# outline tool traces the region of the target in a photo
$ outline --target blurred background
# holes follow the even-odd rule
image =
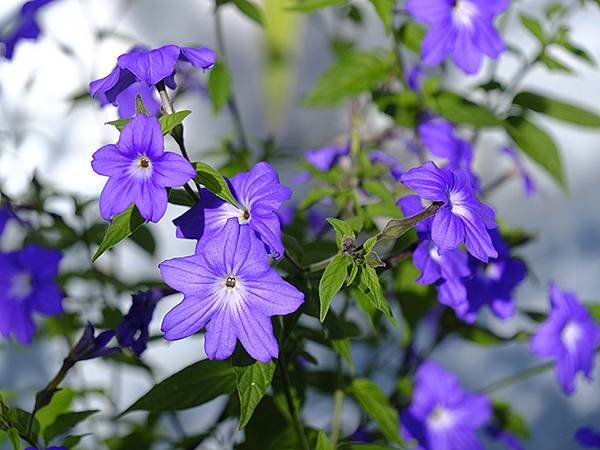
[[[154,48],[165,44],[216,46],[212,1],[206,0],[57,0],[39,14],[43,35],[39,41],[21,43],[13,61],[0,60],[0,182],[7,193],[15,196],[27,188],[33,173],[57,189],[97,197],[106,179],[95,174],[90,167],[91,154],[100,146],[117,140],[117,131],[103,123],[118,118],[112,105],[102,109],[86,95],[88,82],[107,75],[119,55],[138,43]],[[368,2],[352,2],[364,13],[361,26],[341,25],[331,9],[308,16],[282,13],[282,0],[264,0],[268,21],[266,33],[232,6],[222,8],[225,48],[241,118],[252,148],[258,152],[265,140],[272,139],[277,149],[274,162],[281,171],[283,181],[289,183],[305,149],[326,145],[348,130],[348,114],[345,108],[323,110],[302,108],[301,100],[333,58],[328,40],[334,35],[356,39],[365,48],[390,46]],[[545,174],[530,166],[539,190],[530,198],[524,197],[519,179],[496,190],[489,200],[506,223],[537,233],[540,239],[519,250],[534,274],[517,292],[518,303],[543,312],[547,307],[547,281],[556,280],[563,288],[576,291],[584,301],[600,303],[600,211],[597,194],[600,189],[600,133],[577,128],[539,117],[559,145],[567,171],[569,194],[562,193]],[[550,371],[495,393],[510,402],[531,426],[532,436],[527,449],[574,449],[573,434],[580,425],[600,424],[600,364],[596,361],[595,380],[587,384],[580,379],[573,397],[564,396]],[[458,374],[464,386],[472,390],[537,363],[525,343],[498,347],[478,347],[458,340],[448,341],[432,356]],[[194,111],[185,123],[186,140],[193,159],[219,164],[223,141],[235,135],[227,109],[215,116],[203,87],[207,76],[197,74],[197,87],[176,98],[176,108]],[[0,344],[0,388],[30,394],[47,382],[66,351],[60,344],[37,343],[26,350],[2,340]],[[534,69],[522,84],[595,110],[600,110],[600,71],[561,53],[561,58],[576,71],[576,75]],[[133,279],[158,277],[157,262],[193,252],[194,243],[175,239],[171,220],[184,210],[170,204],[166,219],[153,226],[159,245],[154,262],[131,243],[124,250],[101,262]],[[92,361],[70,376],[75,386],[119,385],[112,404],[99,404],[103,410],[120,412],[153,384],[141,370],[109,371]],[[201,336],[174,343],[152,342],[145,356],[162,378],[204,356]],[[572,16],[573,40],[600,62],[600,8],[589,6]],[[484,133],[476,150],[476,170],[487,180],[511,162],[497,150],[504,144],[495,133]],[[184,425],[195,432],[204,429],[217,417],[220,398],[209,404],[183,414]],[[316,397],[314,410],[303,412],[307,422],[324,428],[330,419],[333,407],[329,399]],[[536,42],[519,26],[513,13],[507,27],[508,42],[530,51]],[[499,333],[508,335],[529,324],[515,320],[504,323],[490,317],[482,318]],[[163,314],[180,300],[176,295],[160,303],[151,329],[157,334]],[[358,424],[359,411],[346,400],[344,428],[350,433]],[[500,79],[509,79],[516,69],[516,62],[510,55],[501,58],[498,69]],[[522,0],[515,9],[538,17],[546,2]],[[0,0],[0,22],[15,12],[23,2],[12,0]],[[475,83],[450,67],[448,75],[458,91]],[[12,249],[10,226],[0,242],[2,250]],[[82,253],[64,261],[63,269],[81,264]],[[379,127],[379,117],[368,117],[367,127]],[[70,205],[57,203],[55,210],[68,213]],[[75,299],[67,300],[66,308],[76,308]],[[167,149],[175,150],[174,141],[167,141]]]

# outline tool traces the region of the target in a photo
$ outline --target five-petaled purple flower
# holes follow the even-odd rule
[[[182,186],[195,176],[195,171],[191,164],[181,156],[174,153],[164,151],[164,141],[159,122],[156,118],[140,114],[128,123],[123,129],[116,145],[107,145],[94,152],[92,166],[98,174],[110,177],[100,195],[100,211],[103,218],[110,221],[114,216],[126,210],[134,202],[143,218],[152,222],[157,222],[164,216],[167,206],[167,194],[165,188]]]
[[[592,427],[586,426],[578,429],[575,434],[575,438],[578,443],[582,446],[586,448],[596,448],[600,449],[600,432],[595,431]]]
[[[116,335],[119,343],[122,347],[128,347],[132,349],[136,356],[140,356],[145,350],[147,346],[149,338],[149,326],[153,316],[154,311],[159,300],[163,298],[164,294],[162,289],[155,288],[146,291],[142,291],[137,293],[132,296],[132,303],[129,311],[118,326]]]
[[[104,104],[111,103],[116,106],[120,100],[119,96],[126,89],[136,82],[141,82],[147,89],[156,86],[159,82],[163,82],[173,90],[176,86],[174,79],[176,65],[178,61],[188,62],[194,67],[202,69],[210,69],[216,62],[216,53],[207,47],[195,48],[181,47],[174,45],[168,45],[155,49],[149,50],[139,47],[135,47],[129,52],[118,57],[117,64],[108,76],[90,83],[90,94]]]
[[[434,362],[424,362],[417,371],[415,379],[415,387],[411,405],[399,415],[404,434],[418,442],[420,450],[479,450],[483,448],[476,431],[491,418],[491,406],[487,397],[465,391],[460,385],[457,377]]]
[[[243,225],[247,225],[264,243],[268,253],[277,258],[283,257],[284,249],[281,239],[281,224],[277,212],[285,201],[291,197],[292,192],[288,187],[281,185],[276,171],[271,165],[265,162],[259,162],[250,171],[237,174],[229,182],[231,190],[239,206],[239,208],[221,199],[206,189],[201,189],[200,200],[194,207],[174,221],[177,228],[177,236],[181,238],[198,239],[197,252],[201,252],[205,241],[220,236],[228,220],[233,217]]]
[[[20,250],[9,253],[0,253],[0,331],[6,338],[12,333],[21,344],[29,344],[35,332],[35,325],[32,317],[33,311],[50,316],[62,313],[62,293],[55,281],[62,255],[60,251],[43,248],[32,244]]]
[[[265,362],[278,355],[278,345],[273,333],[271,316],[293,313],[303,301],[304,295],[280,276],[269,264],[265,248],[249,226],[240,225],[236,217],[228,220],[220,235],[205,241],[201,251],[196,255],[168,260],[160,264],[160,270],[163,278],[168,285],[184,294],[184,299],[165,316],[161,327],[167,340],[176,340],[190,336],[206,326],[205,351],[210,359],[226,359],[233,353],[238,339],[249,354],[257,360]]]
[[[429,160],[421,166],[410,170],[401,176],[401,181],[426,200],[445,203],[437,212],[432,222],[431,229],[432,240],[438,247],[438,253],[442,255],[446,252],[457,248],[464,241],[467,249],[471,254],[483,262],[487,262],[489,258],[496,258],[498,254],[493,245],[488,229],[496,228],[494,211],[488,206],[480,202],[475,195],[472,184],[472,178],[468,172],[462,169],[455,170],[441,169]]]
[[[480,69],[484,54],[495,60],[505,50],[505,46],[493,23],[495,16],[503,12],[508,6],[510,0],[407,0],[406,9],[417,20],[426,23],[429,27],[421,46],[422,62],[427,65],[433,66],[442,63],[449,54],[456,66],[468,74],[474,74]]]
[[[590,315],[587,309],[578,300],[575,294],[561,290],[555,283],[551,283],[550,290],[551,311],[547,320],[541,324],[531,340],[531,349],[534,354],[540,357],[548,357],[554,359],[556,363],[556,374],[558,383],[567,394],[572,394],[574,390],[574,382],[577,374],[580,370],[590,380],[596,348],[600,341],[600,327]]]
[[[305,154],[306,160],[312,165],[319,170],[325,172],[329,171],[341,157],[349,154],[350,148],[349,143],[341,146],[335,145],[314,149],[307,150]]]
[[[104,331],[97,336],[95,336],[95,328],[92,323],[88,322],[79,340],[69,354],[68,359],[71,364],[75,364],[77,362],[102,357],[106,355],[120,351],[119,347],[107,347],[107,345],[115,335],[115,331],[111,330]]]
[[[13,58],[16,46],[22,40],[37,40],[41,32],[37,19],[37,14],[40,9],[55,0],[32,0],[23,4],[17,16],[10,32],[6,35],[0,36],[0,42],[3,56],[10,60]]]

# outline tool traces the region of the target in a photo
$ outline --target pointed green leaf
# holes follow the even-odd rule
[[[7,432],[7,436],[9,441],[10,442],[13,449],[14,450],[20,450],[22,449],[22,445],[20,436],[18,431],[14,428],[10,428]]]
[[[523,107],[552,117],[560,120],[582,126],[600,128],[600,115],[564,101],[552,98],[532,92],[522,92],[515,97],[513,103]]]
[[[367,266],[362,266],[360,272],[360,279],[359,286],[363,291],[364,293],[369,294],[373,304],[377,310],[383,312],[393,325],[398,329],[398,324],[392,313],[390,305],[382,290],[377,272],[373,267]]]
[[[322,323],[324,321],[332,301],[336,294],[339,292],[343,285],[346,277],[348,267],[352,264],[352,258],[346,255],[336,255],[328,264],[321,278],[319,285],[320,309],[320,319]]]
[[[334,229],[336,233],[336,241],[340,247],[344,237],[349,237],[354,238],[355,234],[353,229],[350,224],[342,220],[336,218],[327,218],[327,221],[331,224]]]
[[[207,90],[212,104],[213,112],[216,114],[220,112],[223,107],[231,97],[231,76],[227,67],[221,62],[217,62],[210,72],[208,77],[207,86]]]
[[[92,259],[92,261],[96,261],[102,254],[111,248],[128,237],[144,224],[145,221],[138,211],[136,205],[131,205],[127,210],[122,213],[115,216],[108,227],[105,235],[98,249]]]
[[[386,33],[390,33],[392,31],[394,8],[394,0],[370,0],[383,24]]]
[[[323,198],[333,196],[337,192],[336,189],[329,187],[323,187],[319,188],[311,189],[306,196],[305,195],[298,207],[298,209],[302,210],[306,209],[323,199]]]
[[[54,422],[58,416],[68,411],[77,394],[72,390],[68,388],[63,388],[54,394],[50,403],[39,410],[36,414],[36,418],[42,431]]]
[[[339,5],[347,2],[349,0],[296,0],[295,3],[290,4],[286,9],[300,12],[305,13],[309,13],[317,10],[323,8],[335,5]]]
[[[176,127],[181,124],[186,117],[192,112],[188,110],[181,110],[183,111],[178,111],[172,114],[164,115],[159,118],[161,129],[162,134],[165,135],[169,134]]]
[[[242,13],[255,22],[260,25],[264,25],[263,13],[259,6],[252,2],[247,0],[233,0],[233,2]]]
[[[326,434],[324,431],[319,431],[317,438],[316,450],[334,450],[331,443]]]
[[[357,401],[370,418],[376,423],[381,431],[388,441],[401,445],[403,444],[399,434],[398,413],[389,403],[385,395],[378,386],[368,379],[355,379],[349,387],[349,392]]]
[[[48,443],[56,437],[65,433],[97,412],[99,410],[89,410],[85,411],[71,412],[59,415],[52,424],[45,429],[43,433],[45,442]]]
[[[206,163],[198,162],[193,163],[197,173],[195,180],[196,182],[206,187],[210,191],[222,199],[236,206],[239,205],[231,192],[226,180],[219,172]]]
[[[351,348],[350,341],[347,337],[343,339],[335,339],[331,341],[334,351],[344,359],[352,371],[354,371],[353,361],[351,352]]]
[[[427,100],[428,105],[442,116],[454,123],[459,124],[469,124],[479,128],[488,127],[493,127],[501,125],[501,121],[487,107],[477,104],[451,92],[444,91],[436,94]]]
[[[543,29],[539,21],[532,17],[525,14],[520,14],[519,18],[521,22],[528,31],[544,46],[547,41],[546,37]]]
[[[184,410],[201,405],[219,396],[233,393],[236,386],[236,378],[235,373],[230,363],[226,361],[208,360],[203,360],[188,367],[162,381],[153,387],[133,404],[123,412],[121,416],[136,410],[155,412]]]
[[[256,407],[257,407],[271,383],[275,372],[275,363],[272,361],[266,364],[258,361],[250,365],[241,367],[235,367],[236,380],[238,394],[240,401],[240,429],[244,428],[252,416]]]

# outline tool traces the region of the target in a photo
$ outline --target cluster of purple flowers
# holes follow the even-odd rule
[[[282,203],[290,197],[291,191],[280,184],[275,170],[268,163],[259,163],[250,172],[237,174],[229,183],[238,205],[233,205],[220,200],[206,189],[202,189],[199,204],[175,221],[179,237],[198,239],[195,255],[167,260],[160,265],[161,274],[168,285],[184,294],[184,299],[165,316],[162,327],[166,339],[175,340],[187,337],[206,327],[204,350],[210,359],[224,359],[232,355],[238,339],[252,358],[266,362],[278,355],[278,345],[273,332],[271,316],[293,313],[301,304],[305,296],[280,276],[270,265],[268,253],[278,258],[284,255],[279,219],[277,212]]]

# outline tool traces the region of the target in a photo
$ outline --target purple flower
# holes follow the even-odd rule
[[[470,170],[473,157],[472,146],[469,142],[460,138],[455,135],[455,128],[451,123],[443,119],[435,117],[432,117],[422,121],[418,127],[418,132],[425,145],[433,155],[446,159],[449,162],[447,167],[454,170],[460,168]]]
[[[434,362],[424,362],[417,371],[415,379],[415,386],[411,406],[400,414],[401,424],[404,434],[418,442],[420,450],[484,450],[477,434],[477,429],[486,423],[491,417],[491,408],[489,400],[484,396],[468,392],[462,389],[456,376],[446,370]]]
[[[397,181],[399,181],[403,171],[402,167],[399,163],[395,158],[380,150],[377,150],[369,153],[369,159],[372,164],[379,164],[390,167],[390,175]]]
[[[146,350],[149,337],[149,326],[156,306],[159,300],[163,298],[164,294],[162,290],[156,288],[145,291],[138,292],[132,296],[132,303],[129,311],[119,325],[116,333],[119,344],[123,347],[130,347],[138,357]]]
[[[325,172],[330,170],[338,160],[341,157],[349,154],[350,148],[349,144],[341,146],[334,145],[317,149],[311,149],[306,151],[305,156],[306,160],[312,165],[319,170]]]
[[[470,270],[473,276],[465,281],[469,309],[460,317],[469,322],[473,322],[482,306],[489,305],[496,316],[502,319],[508,319],[514,315],[516,307],[512,296],[515,289],[526,277],[526,267],[523,262],[511,256],[509,247],[502,238],[498,230],[490,230],[490,234],[494,247],[498,252],[498,257],[490,260],[487,264],[482,263],[474,258],[469,261]]]
[[[219,198],[206,189],[202,189],[199,202],[194,207],[174,221],[177,228],[177,236],[181,238],[195,239],[199,240],[196,251],[200,252],[207,241],[221,235],[223,229],[230,218],[235,218],[241,225],[248,225],[251,229],[264,243],[268,253],[277,258],[283,257],[284,249],[281,239],[281,227],[279,217],[277,213],[283,203],[291,197],[292,191],[279,183],[279,178],[274,168],[266,162],[259,162],[250,171],[235,175],[229,182],[232,193],[239,204],[237,207]]]
[[[552,358],[556,363],[556,374],[558,383],[567,394],[572,394],[574,390],[574,380],[578,372],[582,371],[589,380],[591,375],[596,347],[600,341],[600,326],[593,320],[588,311],[578,300],[575,294],[562,291],[556,284],[550,283],[550,291],[551,311],[548,319],[539,326],[531,341],[531,350],[536,356]]]
[[[206,326],[205,351],[210,359],[226,359],[233,353],[238,339],[252,358],[265,362],[278,355],[278,345],[273,333],[271,316],[293,313],[303,301],[303,294],[284,280],[269,264],[264,246],[254,233],[251,227],[240,225],[236,218],[228,220],[220,234],[205,242],[200,252],[195,255],[166,261],[159,266],[163,278],[168,285],[184,294],[184,299],[165,316],[161,327],[167,340],[176,340],[190,336]]]
[[[95,329],[92,323],[88,322],[81,337],[69,354],[69,361],[73,364],[79,361],[93,359],[120,351],[119,347],[107,347],[107,345],[115,335],[115,331],[111,330],[105,331],[96,336],[95,335]]]
[[[488,425],[485,429],[488,435],[492,437],[495,440],[504,444],[505,448],[512,450],[525,450],[522,444],[517,437],[503,429],[495,424],[491,424],[493,425]]]
[[[528,198],[535,193],[536,187],[534,182],[531,176],[528,171],[525,167],[519,153],[515,149],[511,147],[505,147],[501,150],[512,159],[515,165],[515,170],[519,177],[523,180],[525,194]]]
[[[55,0],[32,0],[25,3],[21,8],[10,31],[7,35],[0,36],[0,42],[3,48],[2,54],[9,60],[13,58],[16,46],[22,40],[37,40],[41,32],[37,19],[38,10]]]
[[[111,103],[116,106],[119,104],[119,94],[136,82],[140,82],[149,89],[162,81],[171,88],[175,88],[174,75],[177,62],[182,61],[190,63],[194,67],[202,69],[209,69],[216,63],[216,54],[210,49],[206,47],[197,48],[181,47],[174,45],[167,45],[157,49],[149,50],[139,47],[135,47],[127,53],[118,57],[117,64],[108,76],[90,83],[90,94],[104,104]]]
[[[34,311],[49,316],[62,313],[62,293],[55,281],[62,255],[59,251],[47,249],[31,244],[20,250],[9,253],[0,253],[0,331],[6,338],[12,333],[21,344],[29,344],[35,332],[35,326],[32,316]]]
[[[103,218],[110,221],[113,216],[126,210],[134,202],[141,215],[148,221],[157,222],[164,216],[167,206],[167,198],[166,187],[182,186],[195,176],[195,170],[187,160],[177,154],[164,151],[164,141],[159,122],[156,118],[139,114],[123,128],[116,145],[107,145],[94,152],[92,164],[94,171],[109,178],[100,196],[100,211]]]
[[[454,171],[438,168],[433,162],[429,161],[421,166],[410,170],[401,176],[401,181],[416,192],[424,199],[444,203],[434,216],[431,227],[432,240],[437,246],[440,255],[457,248],[463,241],[469,253],[486,263],[489,258],[496,258],[498,254],[494,247],[488,230],[496,227],[494,220],[495,215],[492,209],[478,200],[473,190],[471,177],[465,170],[459,169]]]
[[[421,46],[422,62],[426,65],[434,66],[443,62],[449,55],[456,66],[468,74],[474,74],[480,69],[484,54],[495,60],[505,50],[505,46],[493,23],[495,16],[503,12],[508,6],[510,0],[407,0],[406,9],[416,20],[426,23],[429,27]]]
[[[138,95],[142,98],[144,105],[151,116],[156,116],[160,110],[160,102],[155,98],[153,89],[141,82],[135,82],[126,88],[116,96],[116,100],[115,102],[118,106],[118,114],[120,118],[129,118],[136,115],[136,98]],[[100,105],[105,106],[107,102]]]
[[[578,429],[575,435],[575,438],[580,445],[587,448],[600,448],[600,433],[596,432],[593,428],[589,426],[585,426]]]

